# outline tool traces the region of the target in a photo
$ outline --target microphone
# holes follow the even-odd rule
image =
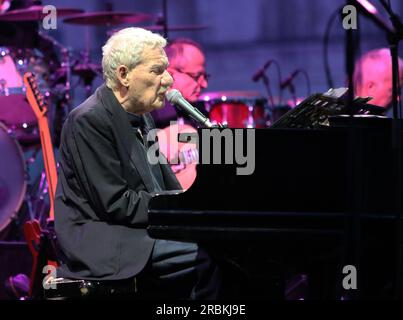
[[[182,95],[179,90],[174,89],[170,90],[166,92],[166,97],[170,103],[175,105],[185,112],[192,118],[196,121],[200,123],[204,126],[210,128],[214,127],[213,126],[213,125],[208,118],[203,115],[198,109],[192,106],[189,102],[184,99]]]
[[[290,76],[289,75],[286,79],[281,82],[280,86],[281,90],[282,90],[291,85],[294,79],[298,74],[301,70],[300,69],[296,69]]]
[[[267,61],[262,68],[261,68],[253,75],[252,80],[252,81],[256,82],[262,78],[266,69],[270,66],[273,61],[272,59],[271,59]]]

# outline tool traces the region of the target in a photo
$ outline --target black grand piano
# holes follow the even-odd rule
[[[156,196],[150,201],[148,234],[154,238],[196,242],[206,247],[222,266],[228,276],[227,282],[229,297],[265,298],[335,299],[358,298],[390,298],[393,291],[396,262],[396,221],[400,218],[396,187],[395,150],[392,137],[392,120],[375,115],[342,116],[343,110],[333,114],[329,111],[332,106],[325,108],[316,103],[318,113],[301,112],[302,107],[311,110],[318,99],[323,102],[323,96],[315,96],[269,129],[199,129],[199,154],[209,151],[211,155],[210,162],[201,160],[197,167],[197,179],[191,188],[183,193],[176,192]],[[224,134],[219,140],[217,133],[230,130],[232,137],[243,136],[246,145],[248,132],[254,136],[254,172],[249,175],[238,175],[240,164],[235,162],[236,145],[235,138],[225,142]],[[344,265],[353,265],[358,270],[357,290],[347,290],[342,286]],[[227,164],[213,164],[213,152],[221,152],[221,159],[225,159],[225,143],[234,143],[232,162],[229,154]],[[328,103],[336,100],[325,98]],[[301,117],[310,118],[302,122]]]

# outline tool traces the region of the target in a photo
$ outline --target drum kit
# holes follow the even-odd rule
[[[22,45],[18,48],[0,42],[0,148],[2,155],[0,162],[0,240],[5,238],[9,231],[11,222],[22,224],[20,211],[26,202],[28,220],[44,216],[45,205],[34,203],[38,199],[46,199],[47,190],[43,170],[34,182],[30,181],[30,167],[41,149],[36,117],[26,99],[23,78],[24,73],[31,72],[35,74],[41,91],[48,100],[50,114],[55,114],[55,110],[61,106],[69,108],[71,104],[71,78],[74,74],[84,82],[88,95],[92,90],[92,82],[101,72],[101,67],[89,61],[88,55],[74,61],[71,51],[48,35],[37,30],[38,37],[50,43],[57,59],[49,58],[49,54],[40,51],[40,49]],[[258,92],[212,92],[204,94],[201,98],[212,120],[233,127],[247,128],[252,127],[263,128],[267,126],[266,119],[265,99]],[[112,26],[143,23],[154,19],[152,15],[135,12],[115,12],[111,11],[87,13],[75,8],[57,8],[57,18],[63,18],[64,23],[82,26]],[[0,13],[0,24],[6,23],[35,22],[40,23],[44,17],[43,6],[36,6]],[[168,32],[183,31],[193,31],[206,29],[205,25],[176,25],[168,26],[165,19],[158,18],[156,24],[141,27],[154,32],[159,32],[168,38]],[[61,130],[51,117],[50,123],[54,130]],[[117,30],[108,31],[109,35]]]
[[[204,104],[207,112],[212,123],[215,124],[219,123],[230,128],[266,128],[268,125],[269,114],[268,116],[266,105],[267,99],[262,96],[259,92],[249,91],[229,91],[227,92],[207,92],[201,95],[200,99]]]

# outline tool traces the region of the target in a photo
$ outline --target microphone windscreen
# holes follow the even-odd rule
[[[174,89],[170,89],[172,90],[167,91],[165,97],[166,95],[167,100],[172,104],[176,104],[178,101],[182,96],[182,95],[179,90]]]

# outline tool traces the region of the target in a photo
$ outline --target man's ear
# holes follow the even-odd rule
[[[117,72],[117,78],[121,85],[125,87],[128,87],[130,82],[129,71],[126,65],[120,65],[117,69],[116,74]]]

